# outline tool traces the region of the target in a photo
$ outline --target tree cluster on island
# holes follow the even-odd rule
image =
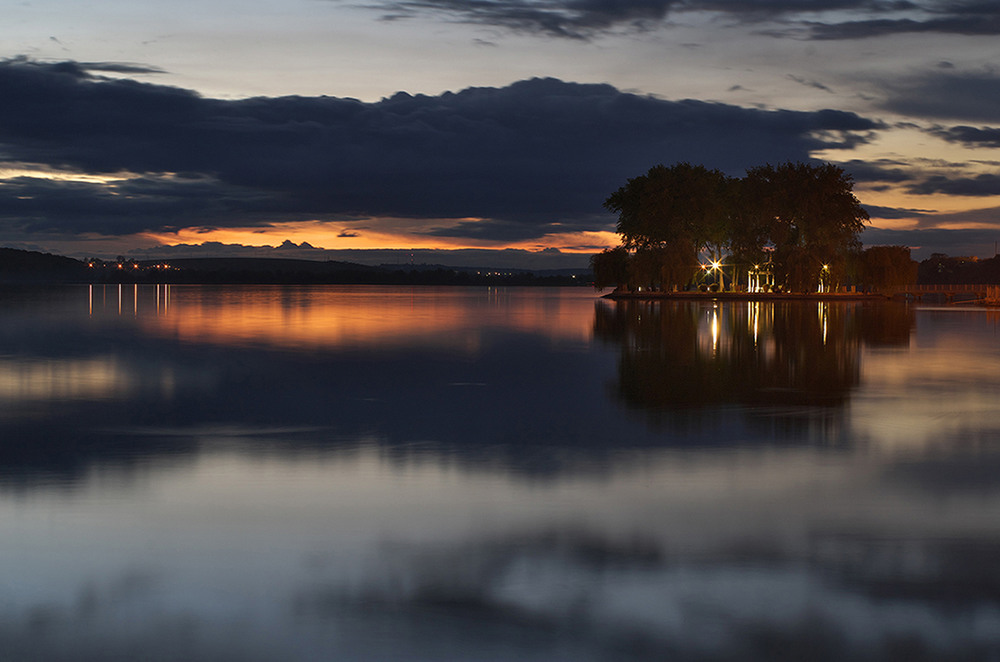
[[[870,217],[853,193],[853,179],[836,165],[788,163],[750,168],[742,178],[729,177],[721,171],[687,163],[653,166],[645,174],[632,178],[608,197],[603,206],[618,216],[617,229],[622,244],[592,257],[595,287],[662,290],[685,289],[699,285],[716,289],[751,289],[796,292],[834,291],[845,283],[872,289],[916,282],[917,266],[906,247],[882,246],[862,250],[859,237]]]

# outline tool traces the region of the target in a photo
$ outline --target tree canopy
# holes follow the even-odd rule
[[[918,264],[910,258],[910,248],[902,246],[874,246],[867,249],[861,254],[858,266],[858,280],[866,286],[878,290],[889,287],[905,286],[917,282]]]
[[[743,178],[734,178],[700,165],[679,163],[672,166],[656,165],[638,177],[632,178],[607,198],[603,207],[618,215],[617,231],[622,237],[621,247],[642,263],[640,285],[655,271],[660,277],[654,280],[664,287],[686,285],[698,268],[698,254],[706,255],[716,262],[727,256],[729,261],[745,265],[768,262],[776,284],[791,290],[813,289],[821,280],[840,281],[846,272],[849,257],[861,250],[858,236],[869,216],[853,193],[853,179],[840,168],[830,164],[788,163],[751,168]],[[604,266],[599,259],[594,263],[595,271]],[[656,259],[670,263],[655,268]]]

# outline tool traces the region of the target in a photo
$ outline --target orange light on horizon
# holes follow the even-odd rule
[[[311,221],[276,224],[270,227],[222,228],[208,231],[198,228],[184,228],[172,233],[144,233],[143,238],[165,246],[174,246],[184,244],[199,245],[210,242],[265,248],[279,247],[286,240],[298,245],[304,242],[317,249],[334,250],[360,250],[389,249],[402,250],[517,249],[534,252],[555,248],[564,253],[592,254],[620,244],[620,237],[612,231],[588,231],[548,234],[543,237],[511,242],[475,241],[460,237],[430,236],[422,232],[429,226],[427,221],[401,220],[399,230],[359,228],[353,231],[345,224]],[[477,219],[457,219],[462,222],[473,222]],[[371,225],[382,225],[375,218]]]

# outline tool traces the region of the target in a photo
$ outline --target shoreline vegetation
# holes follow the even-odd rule
[[[922,302],[926,300],[951,304],[972,304],[994,307],[1000,306],[1000,285],[987,283],[968,283],[951,286],[947,284],[925,285],[915,285],[897,290],[881,292],[842,291],[834,292],[756,292],[734,291],[715,292],[711,291],[646,291],[638,292],[615,290],[600,297],[615,301],[729,301],[754,302],[817,301],[821,302],[878,301],[900,300]]]
[[[387,285],[528,286],[595,287],[594,275],[588,270],[525,271],[432,265],[393,265],[371,266],[345,262],[297,260],[274,258],[191,258],[169,262],[132,260],[89,262],[52,254],[0,247],[0,284],[201,284],[294,285],[298,284]],[[748,292],[744,290],[711,291],[690,290],[631,290],[620,286],[597,297],[612,301],[665,300],[797,301],[875,301],[893,298],[892,292],[844,288],[829,292]],[[1000,286],[1000,256],[981,260],[974,257],[952,257],[936,253],[917,265],[917,287],[929,285],[983,285]],[[924,299],[947,298],[943,293],[923,293]],[[970,293],[960,293],[954,300],[969,303]],[[601,291],[612,286],[596,287]]]
[[[729,291],[721,292],[703,291],[645,291],[641,292],[613,291],[600,297],[611,300],[630,300],[634,301],[657,300],[682,300],[705,301],[717,300],[728,301],[881,301],[892,299],[892,295],[873,292],[815,292],[805,293],[783,292],[751,292]]]

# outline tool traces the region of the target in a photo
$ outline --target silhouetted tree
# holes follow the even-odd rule
[[[689,241],[679,240],[662,247],[659,251],[661,257],[660,278],[663,289],[682,288],[688,285],[692,280],[694,275],[698,270],[697,251]]]
[[[617,232],[622,236],[623,245],[630,250],[642,247],[663,245],[684,238],[696,244],[712,232],[724,213],[724,187],[727,179],[723,173],[687,163],[680,163],[669,167],[658,165],[651,168],[643,175],[627,180],[626,184],[610,195],[604,203],[606,209],[618,214]]]
[[[636,286],[648,289],[657,289],[661,283],[661,272],[665,257],[663,249],[657,246],[646,246],[635,251],[628,264],[629,282]]]
[[[632,178],[606,199],[604,207],[618,215],[617,231],[622,237],[622,244],[626,249],[637,251],[636,257],[641,263],[633,266],[633,272],[645,279],[654,268],[656,259],[670,259],[670,264],[660,263],[668,272],[659,274],[658,280],[666,285],[686,284],[690,277],[683,274],[697,262],[697,252],[709,247],[720,253],[730,234],[727,224],[729,196],[726,189],[729,180],[722,172],[686,163],[679,163],[669,167],[658,165],[651,168],[645,174]],[[639,250],[651,250],[655,252],[639,256]]]
[[[700,251],[717,260],[728,254],[730,263],[750,265],[771,261],[776,283],[789,289],[802,291],[814,289],[821,281],[831,286],[845,279],[848,259],[860,250],[858,236],[869,217],[852,192],[852,180],[841,168],[828,164],[789,163],[751,168],[743,179],[731,179],[719,171],[680,162],[673,166],[656,165],[644,174],[629,180],[605,201],[604,207],[618,215],[617,229],[624,249],[636,252],[630,274],[647,283],[686,284],[685,272],[696,263]],[[660,275],[656,278],[656,259],[660,259]],[[640,256],[639,251],[654,251]]]
[[[729,229],[730,233],[729,240],[730,261],[744,265],[759,265],[769,261],[773,250],[770,236],[774,219],[774,212],[760,199],[760,193],[753,180],[749,177],[741,179],[731,179],[728,187],[730,214]]]
[[[776,282],[794,290],[813,290],[825,268],[835,282],[844,276],[848,257],[861,248],[858,236],[869,216],[853,193],[852,178],[840,168],[831,164],[814,165],[801,163],[786,163],[778,166],[768,165],[750,169],[744,181],[747,188],[742,199],[754,207],[746,214],[761,223],[774,250],[772,260]]]
[[[876,290],[913,284],[917,281],[918,264],[910,258],[910,248],[901,246],[873,246],[863,251],[860,256],[858,272],[859,282]]]
[[[609,248],[591,257],[590,263],[594,276],[594,287],[600,289],[629,284],[629,278],[628,264],[629,258],[628,249],[621,247]]]

